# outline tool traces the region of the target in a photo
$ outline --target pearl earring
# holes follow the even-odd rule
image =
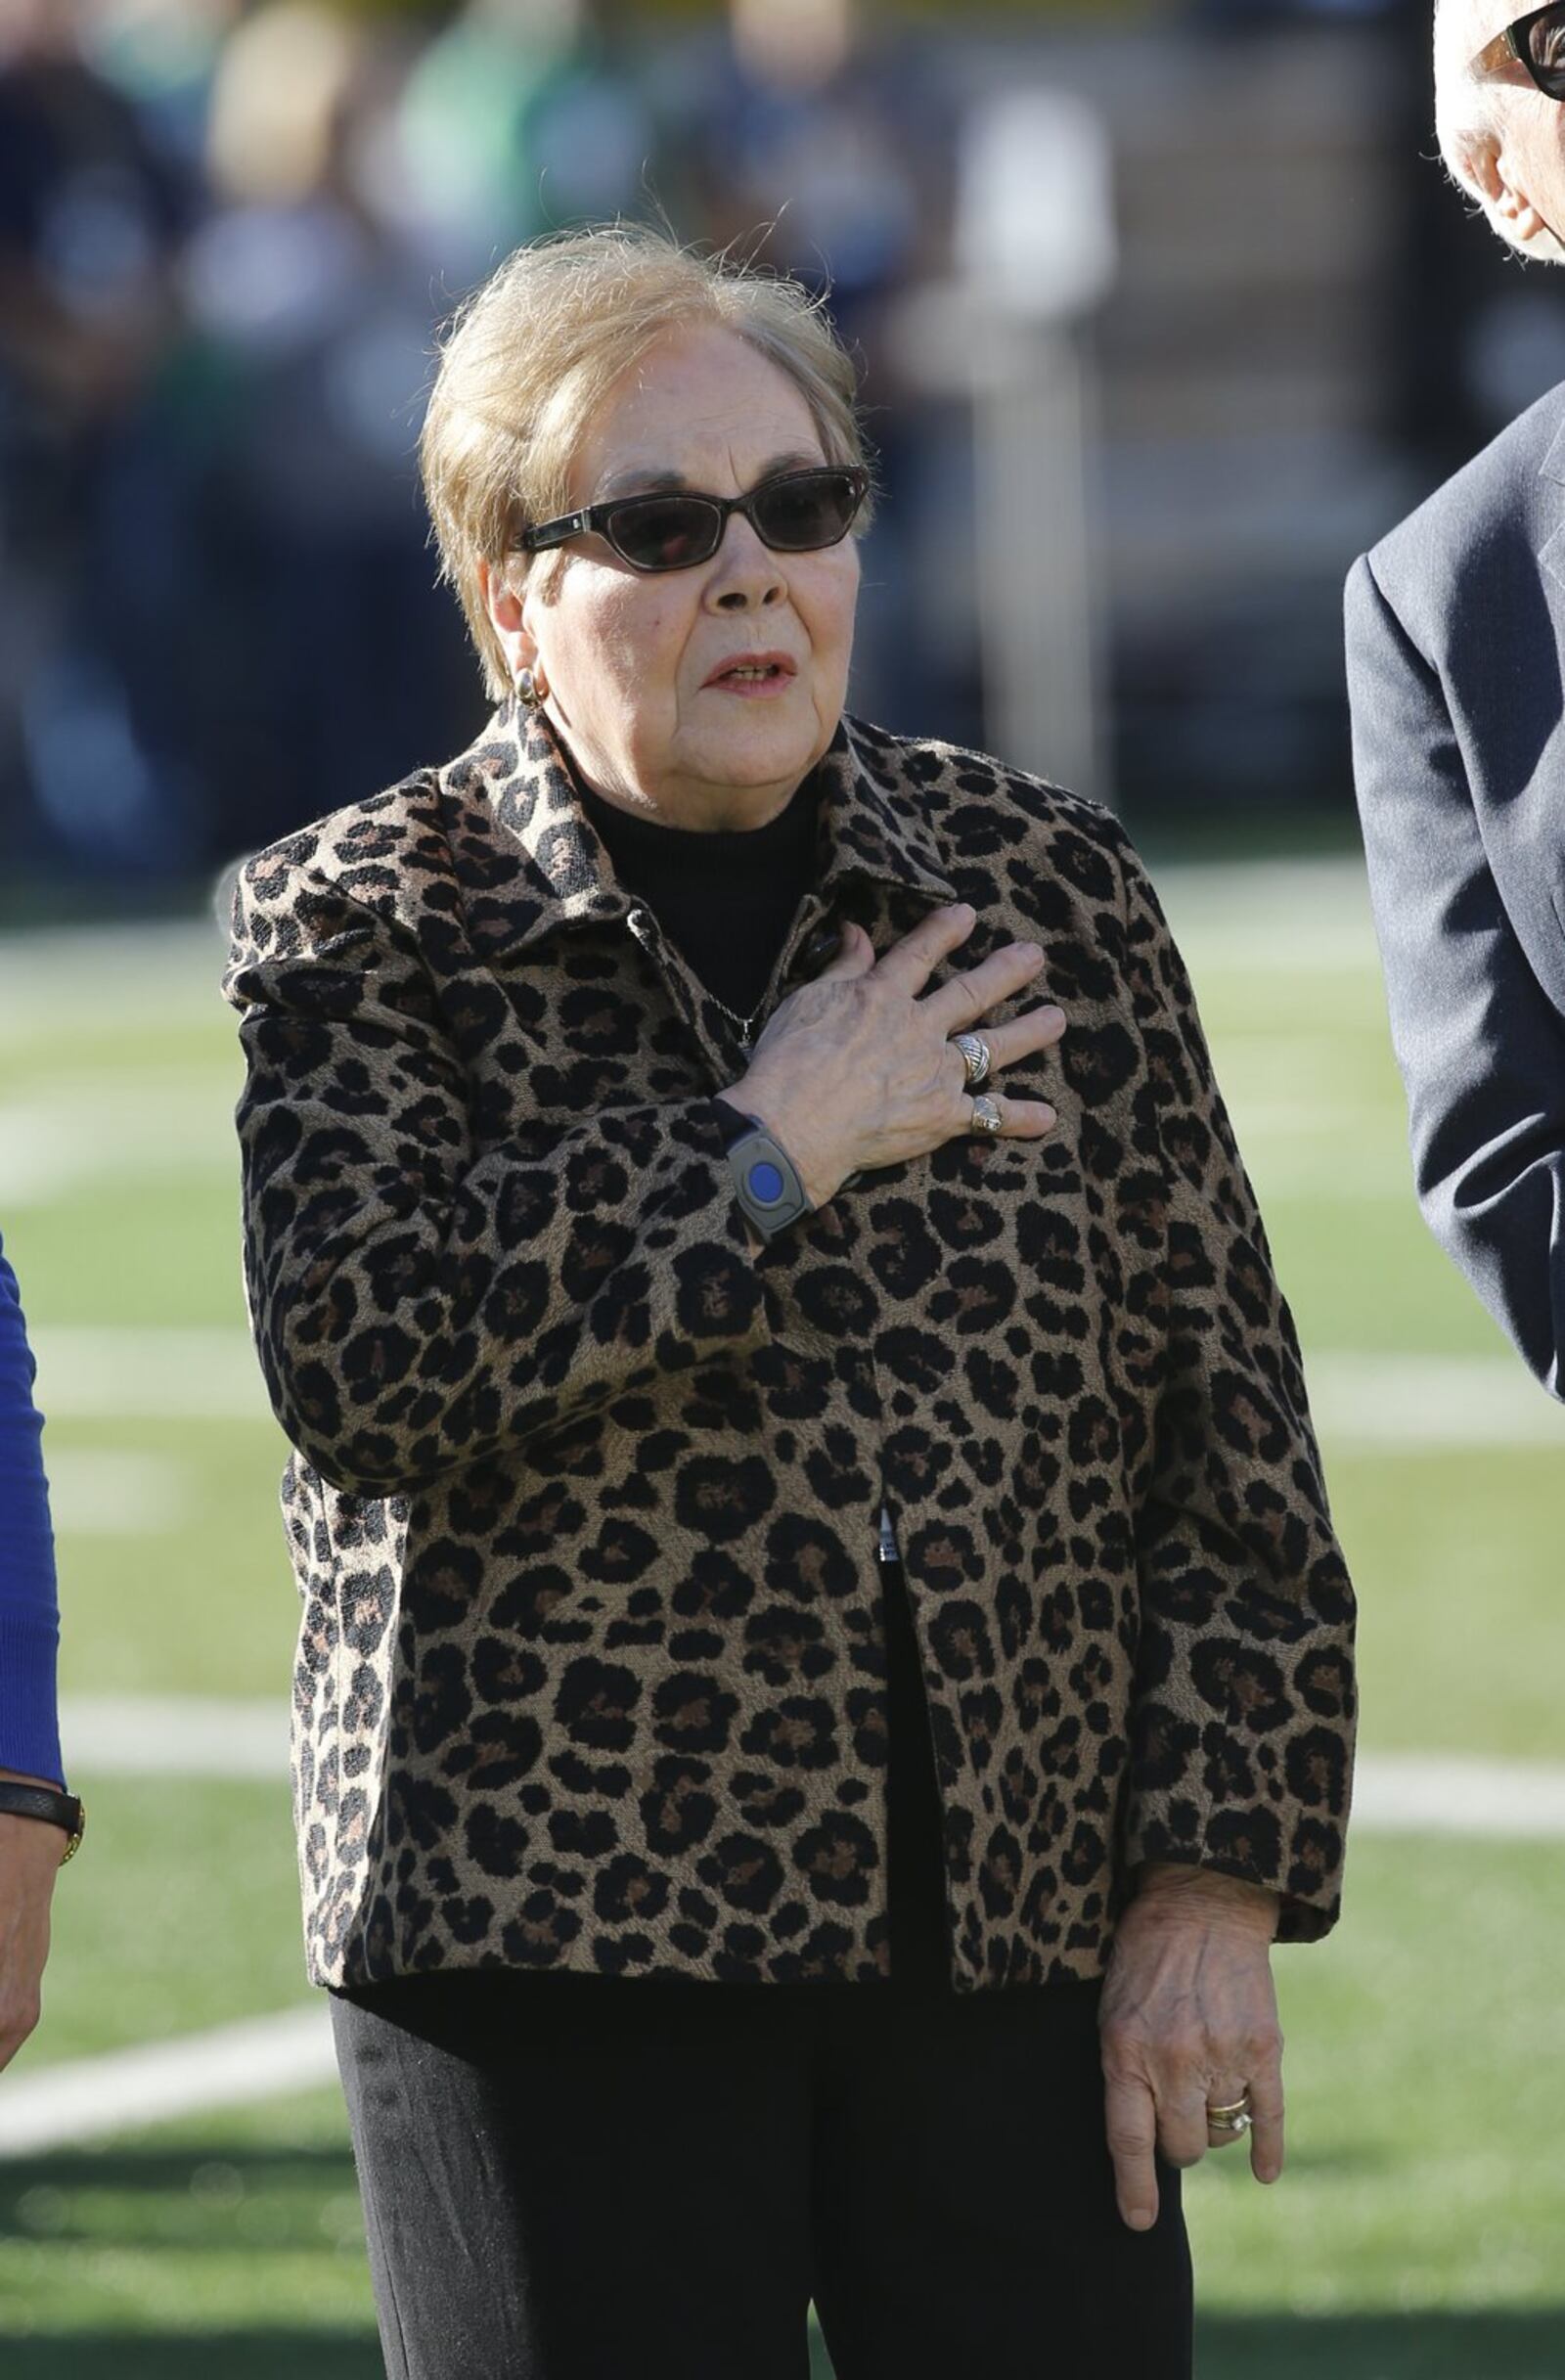
[[[522,705],[530,710],[538,708],[544,699],[545,691],[540,673],[529,667],[523,666],[517,673],[515,681],[515,692]]]

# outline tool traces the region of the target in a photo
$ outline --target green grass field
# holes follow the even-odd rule
[[[231,1113],[240,1076],[214,938],[195,927],[85,940],[0,941],[0,1220],[35,1330],[60,1529],[67,1694],[201,1693],[286,1699],[296,1609],[275,1507],[283,1448],[245,1358]],[[1564,1760],[1565,1602],[1556,1580],[1561,1473],[1548,1400],[1504,1375],[1532,1425],[1503,1445],[1484,1409],[1506,1349],[1416,1221],[1363,892],[1350,871],[1162,876],[1320,1396],[1321,1425],[1335,1505],[1363,1602],[1364,1748]],[[1274,2191],[1258,2190],[1234,2159],[1188,2178],[1208,2380],[1339,2372],[1351,2380],[1550,2380],[1565,2373],[1565,2020],[1557,1973],[1565,1939],[1564,1844],[1364,1833],[1353,1843],[1346,1919],[1327,1946],[1278,1954],[1290,2085],[1290,2170]],[[0,2162],[0,2324],[6,2380],[364,2378],[380,2370],[345,2125],[334,2091],[149,2128],[95,2147]],[[96,2050],[173,2036],[305,1999],[286,1786],[97,1776],[90,1743],[66,1742],[93,1813],[90,1844],[61,1881],[44,2028],[17,2061],[17,2076]],[[1331,1386],[1346,1359],[1458,1359],[1425,1435],[1390,1406],[1373,1427],[1333,1425]]]

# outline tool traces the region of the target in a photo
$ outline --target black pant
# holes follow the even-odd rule
[[[332,1997],[336,2044],[353,2132],[385,2361],[391,2380],[807,2380],[806,2303],[814,2298],[839,2380],[1185,2380],[1190,2370],[1190,2268],[1176,2173],[1159,2162],[1160,2219],[1150,2233],[1133,2234],[1118,2218],[1104,2134],[1095,1984],[956,1995],[946,1979],[933,1762],[899,1564],[884,1567],[892,1656],[890,1883],[893,1980],[879,1985],[748,1985],[487,1970],[402,1977]]]

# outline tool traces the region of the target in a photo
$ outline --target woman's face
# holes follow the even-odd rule
[[[656,574],[638,573],[595,534],[572,541],[547,594],[535,564],[517,599],[490,580],[489,606],[513,666],[541,670],[549,713],[589,784],[606,797],[697,830],[761,825],[778,812],[831,741],[845,700],[860,567],[854,540],[805,555],[769,551],[745,516],[730,516],[718,551],[706,563]],[[587,428],[574,462],[570,510],[672,481],[716,496],[740,496],[780,470],[828,462],[803,396],[782,372],[736,334],[713,326],[668,333],[610,394]],[[779,665],[761,680],[723,674],[750,655]]]

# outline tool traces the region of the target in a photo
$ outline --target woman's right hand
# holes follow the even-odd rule
[[[965,1064],[951,1036],[980,1027],[985,1014],[1033,979],[1044,960],[1036,944],[1008,945],[920,999],[934,967],[971,933],[977,915],[967,903],[931,913],[877,960],[868,933],[856,923],[845,927],[845,946],[818,977],[788,995],[767,1023],[743,1077],[725,1095],[772,1131],[792,1159],[814,1207],[825,1204],[850,1176],[918,1156],[971,1129]],[[1054,1126],[1056,1112],[1044,1101],[1006,1098],[1000,1080],[1006,1065],[1057,1043],[1066,1026],[1062,1010],[1047,1003],[1008,1023],[982,1032],[991,1053],[991,1071],[979,1090],[998,1099],[1004,1138],[1040,1139]]]

